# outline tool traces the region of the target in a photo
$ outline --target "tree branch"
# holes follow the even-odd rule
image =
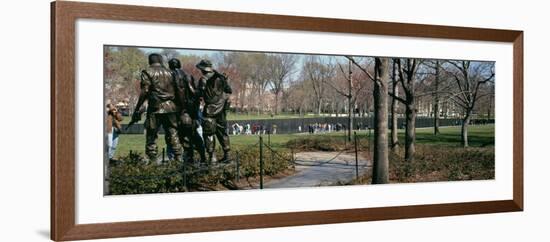
[[[392,92],[388,92],[388,95],[395,99],[404,104],[406,104],[406,100],[398,96],[397,96]]]
[[[356,62],[354,58],[350,56],[346,56],[347,59],[349,60],[363,72],[368,76],[368,78],[375,82],[376,81],[374,77],[368,72],[368,70],[363,67],[358,63]]]
[[[469,108],[465,105],[457,101],[452,97],[454,96],[449,96],[448,99],[453,101],[454,103],[458,105],[464,109],[468,109]]]
[[[346,97],[350,98],[349,95],[350,94],[347,94],[334,86],[332,84],[329,80],[329,82],[326,81],[323,83],[327,84],[332,88],[339,94]]]
[[[347,77],[346,76],[347,73],[346,73],[340,63],[338,63],[339,68],[342,73],[343,74],[345,79],[348,81],[349,81],[351,80]]]

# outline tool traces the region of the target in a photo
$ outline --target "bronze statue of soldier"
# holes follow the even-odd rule
[[[212,63],[207,60],[202,60],[195,66],[201,71],[202,75],[199,81],[199,88],[201,91],[201,95],[204,101],[203,118],[202,126],[203,132],[203,137],[208,155],[209,162],[216,162],[216,159],[214,151],[215,147],[215,143],[214,136],[216,136],[222,148],[224,154],[220,162],[228,162],[229,158],[230,144],[227,129],[227,125],[226,114],[230,106],[229,96],[232,92],[232,90],[225,75],[218,72],[212,68]]]
[[[198,126],[200,125],[199,121],[200,93],[196,86],[193,76],[186,74],[181,68],[181,63],[178,59],[174,58],[169,61],[169,67],[172,72],[176,89],[176,99],[177,103],[180,108],[180,112],[178,116],[178,134],[184,150],[184,160],[187,162],[193,162],[194,150],[197,150],[200,156],[200,163],[204,165],[206,161],[205,148],[202,138],[197,131]]]
[[[149,67],[141,71],[140,95],[132,116],[132,120],[139,120],[141,115],[139,111],[144,102],[147,101],[147,116],[144,124],[146,132],[146,144],[145,151],[151,162],[156,161],[158,152],[156,141],[158,137],[159,128],[162,126],[165,132],[166,140],[167,145],[173,148],[174,155],[174,159],[181,160],[181,147],[177,132],[178,115],[179,111],[176,102],[176,88],[173,81],[172,73],[162,65],[162,56],[158,54],[154,53],[148,56]]]

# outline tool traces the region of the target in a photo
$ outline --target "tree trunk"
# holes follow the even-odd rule
[[[351,136],[353,124],[353,116],[352,101],[350,97],[348,97],[348,104],[349,102],[348,109],[348,141],[352,142],[351,141],[352,135]]]
[[[466,113],[466,114],[462,121],[461,134],[461,142],[464,148],[469,146],[468,141],[468,128],[471,116],[471,112],[469,109]]]
[[[261,93],[260,89],[259,91],[258,89],[258,95],[259,103],[257,113],[259,115],[263,113],[263,101],[262,101],[263,99]]]
[[[488,122],[491,118],[492,101],[492,97],[489,97],[489,102],[487,112],[487,120]]]
[[[391,146],[393,151],[395,151],[397,150],[399,146],[398,133],[398,127],[397,108],[397,100],[393,99],[392,98],[391,116],[392,120],[391,121],[392,124],[391,129]]]
[[[414,101],[410,102],[406,106],[406,124],[405,147],[405,160],[410,161],[414,161],[415,145],[414,147],[415,141],[415,125],[416,113],[414,105]]]
[[[368,98],[366,98],[365,103],[366,116],[368,119],[369,115],[369,114],[370,109],[369,111],[369,105]]]
[[[439,61],[436,61],[435,74],[435,83],[434,102],[433,108],[434,120],[434,135],[438,135],[440,133],[439,128],[439,102],[440,104],[439,95],[439,87],[440,77],[439,72],[440,66]]]
[[[375,111],[374,134],[373,167],[373,171],[372,184],[384,184],[389,183],[389,179],[388,140],[387,134],[388,116],[388,107],[387,103],[388,89],[389,69],[388,67],[389,59],[385,58],[375,58],[376,81],[374,87],[374,105]]]
[[[318,99],[317,102],[317,115],[320,115],[321,113],[322,99]]]
[[[439,128],[439,120],[440,116],[439,111],[439,98],[437,94],[434,101],[434,135],[438,135],[440,133]]]
[[[353,119],[353,105],[352,98],[353,100],[352,94],[352,90],[353,86],[352,81],[352,63],[350,59],[348,67],[349,67],[348,80],[348,97],[347,95],[349,107],[348,108],[348,141],[352,142],[351,141],[352,139]]]
[[[275,94],[275,101],[274,114],[277,115],[278,115],[279,111],[279,92],[278,90]]]
[[[391,147],[394,152],[396,152],[399,146],[398,135],[398,128],[397,109],[398,101],[396,98],[392,98],[391,107]],[[394,62],[393,67],[393,71],[392,80],[393,78],[392,93],[396,96],[398,96],[399,88],[398,89],[398,84],[395,77],[395,68],[396,66]]]

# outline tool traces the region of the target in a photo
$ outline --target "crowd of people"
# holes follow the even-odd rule
[[[337,132],[347,130],[347,125],[340,123],[313,123],[307,124],[304,128],[300,125],[295,126],[290,124],[290,127],[283,127],[282,133],[307,133],[311,134],[333,132]],[[277,124],[248,123],[242,124],[235,121],[230,127],[232,135],[258,135],[273,134],[277,134]],[[355,125],[355,130],[364,130],[368,129],[368,125],[361,123]]]
[[[231,127],[231,134],[236,135],[258,135],[273,134],[277,134],[277,124],[267,125],[256,123],[252,124],[252,125],[249,123],[242,125],[238,123],[234,123]]]
[[[308,127],[308,133],[312,134],[317,133],[334,132],[334,131],[338,132],[339,131],[346,130],[346,125],[339,123],[333,124],[335,123],[315,123],[313,124],[309,124]]]

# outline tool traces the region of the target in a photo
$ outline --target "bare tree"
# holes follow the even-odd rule
[[[310,56],[305,62],[303,68],[303,75],[306,80],[310,83],[314,93],[315,97],[315,102],[316,112],[319,116],[321,113],[325,93],[326,89],[326,83],[333,79],[335,75],[334,66],[330,63],[326,63],[315,56]]]
[[[394,152],[398,149],[399,145],[398,134],[398,123],[397,110],[399,101],[395,98],[397,97],[392,97],[391,108],[391,140],[390,145],[392,149]],[[393,95],[398,96],[399,96],[399,88],[397,78],[397,63],[394,61],[392,61],[392,91]]]
[[[374,133],[373,175],[372,180],[372,184],[385,184],[389,182],[389,170],[387,126],[388,124],[388,107],[387,103],[389,76],[389,58],[375,58],[375,73],[374,98],[375,111]]]
[[[334,83],[328,81],[327,85],[331,87],[334,91],[347,99],[348,107],[348,141],[351,141],[352,137],[353,122],[354,114],[354,109],[358,97],[358,93],[361,92],[366,85],[365,81],[360,79],[359,75],[354,75],[352,67],[353,66],[352,59],[348,59],[349,63],[346,67],[343,67],[341,63],[338,63],[338,66],[343,78],[346,82],[345,88],[341,88],[337,87]]]
[[[390,94],[392,97],[404,104],[405,108],[406,127],[405,136],[405,160],[410,161],[414,160],[415,146],[414,147],[416,135],[415,128],[416,118],[415,85],[417,72],[420,60],[412,58],[407,58],[405,59],[394,59],[397,65],[399,80],[405,97],[403,98],[393,93]]]
[[[231,84],[233,89],[234,96],[238,97],[237,98],[237,105],[239,108],[239,110],[248,112],[250,108],[250,104],[249,99],[251,99],[252,94],[251,90],[253,74],[249,63],[250,61],[247,54],[238,52],[230,52],[224,55],[224,62],[229,66],[234,66],[235,72],[235,77],[232,78],[233,80]]]
[[[301,117],[303,116],[305,111],[308,98],[308,94],[306,93],[306,89],[305,85],[308,84],[303,81],[299,81],[291,83],[288,91],[284,93],[284,101],[287,107],[290,107],[293,111],[298,113]]]
[[[389,182],[389,170],[388,147],[388,107],[387,103],[388,91],[388,85],[390,77],[389,70],[389,58],[375,58],[375,64],[374,68],[375,72],[374,78],[366,68],[360,65],[353,57],[347,56],[351,63],[358,67],[366,76],[374,82],[374,88],[373,92],[374,100],[374,132],[373,167],[373,171],[372,184],[383,184]]]
[[[266,74],[269,78],[269,83],[271,87],[271,90],[275,96],[274,113],[278,115],[280,107],[279,104],[279,99],[285,87],[288,83],[290,77],[295,69],[296,59],[297,61],[296,55],[290,54],[275,54],[269,56],[267,63],[266,69],[268,73]]]
[[[433,114],[434,122],[433,120],[434,130],[434,135],[438,135],[440,133],[439,128],[439,124],[440,106],[439,108],[440,102],[440,96],[439,92],[440,80],[440,64],[439,60],[435,60],[434,71],[435,69],[435,77],[433,97]]]
[[[249,108],[254,108],[258,114],[262,113],[265,108],[265,99],[264,95],[268,87],[269,80],[265,66],[267,65],[267,54],[263,53],[239,53],[238,56],[233,56],[236,67],[236,71],[241,79],[240,81],[242,89],[242,97],[243,104],[241,108],[244,108],[245,104]]]
[[[269,84],[269,79],[267,71],[264,67],[267,65],[267,55],[264,53],[253,53],[252,56],[252,62],[250,63],[252,68],[252,74],[253,86],[257,93],[257,97],[250,101],[258,103],[258,114],[263,113],[266,109],[266,102],[265,93]]]
[[[455,80],[459,91],[452,98],[458,106],[460,106],[463,110],[463,115],[461,131],[461,140],[463,147],[468,147],[468,128],[476,103],[484,96],[492,94],[491,92],[485,93],[480,92],[482,86],[488,83],[494,83],[494,66],[492,63],[484,62],[458,61],[449,61],[448,63],[455,69],[449,71]]]
[[[475,113],[480,114],[488,121],[489,121],[493,118],[494,104],[494,83],[489,82],[481,87],[479,92],[484,92],[482,93],[486,94],[482,99],[481,97],[473,111]]]
[[[415,95],[418,97],[431,95],[431,114],[433,115],[434,135],[438,135],[440,133],[439,129],[441,112],[447,107],[443,106],[449,101],[448,96],[453,94],[453,88],[454,84],[449,84],[450,76],[444,71],[442,65],[447,61],[435,60],[424,60],[423,65],[428,70],[425,74],[430,76],[430,78],[427,78],[428,82],[425,86],[425,93]]]

